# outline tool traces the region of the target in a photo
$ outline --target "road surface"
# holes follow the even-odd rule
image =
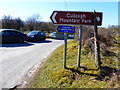
[[[44,42],[32,43],[13,44],[5,44],[2,46],[0,46],[0,86],[1,84],[0,89],[3,88],[12,88],[17,85],[21,84],[24,80],[24,79],[27,74],[28,73],[32,73],[32,71],[34,72],[36,68],[37,67],[49,56],[51,52],[55,50],[56,48],[62,44],[63,44],[63,40],[55,40],[49,39]]]

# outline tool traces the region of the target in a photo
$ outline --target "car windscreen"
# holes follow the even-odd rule
[[[30,32],[26,35],[35,35],[39,33],[37,31],[33,31],[31,32]]]

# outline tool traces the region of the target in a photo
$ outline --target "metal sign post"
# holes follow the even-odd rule
[[[80,67],[81,54],[82,42],[82,26],[80,26],[79,33],[79,39],[78,52],[78,67]]]
[[[64,64],[63,62],[64,65],[64,68],[68,68],[66,66],[66,61],[67,49],[67,33],[64,33],[64,58],[63,56],[64,60]]]
[[[64,33],[64,54],[63,58],[64,60],[63,64],[64,68],[68,68],[66,66],[66,62],[67,48],[67,33],[75,33],[75,27],[71,26],[58,26],[57,29],[58,32]]]

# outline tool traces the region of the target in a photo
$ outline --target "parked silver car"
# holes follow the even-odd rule
[[[64,33],[54,32],[52,32],[49,36],[50,38],[59,39],[64,39]],[[68,39],[74,39],[74,34],[68,34]]]

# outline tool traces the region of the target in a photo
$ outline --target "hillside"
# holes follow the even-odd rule
[[[101,49],[101,56],[102,66],[101,70],[97,69],[96,64],[96,63],[93,56],[94,56],[92,49],[89,47],[91,46],[90,41],[88,41],[83,45],[82,50],[81,61],[80,68],[77,68],[77,60],[78,46],[78,42],[73,40],[72,40],[68,42],[67,53],[67,69],[64,69],[63,66],[63,45],[56,49],[51,56],[44,64],[39,70],[35,76],[30,82],[27,87],[30,88],[116,88],[120,87],[119,81],[120,79],[119,67],[120,65],[119,61],[118,61],[120,57],[120,43],[117,43],[120,42],[120,37],[116,35],[116,37],[114,37],[116,41],[116,42],[113,42],[113,39],[106,36],[103,40],[102,38],[100,43]]]

